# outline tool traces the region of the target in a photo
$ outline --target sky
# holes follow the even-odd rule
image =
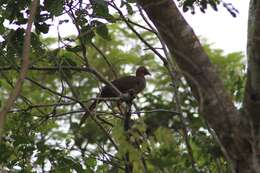
[[[220,9],[216,12],[209,7],[205,14],[201,12],[198,8],[193,16],[189,11],[183,14],[186,19],[191,26],[194,30],[196,34],[202,38],[204,38],[209,42],[207,43],[213,44],[213,48],[218,48],[224,50],[225,53],[238,52],[236,51],[242,52],[246,54],[247,30],[247,21],[249,1],[241,0],[232,1],[233,6],[239,11],[239,13],[236,18],[232,17],[232,16],[221,4],[218,8]],[[63,24],[59,29],[62,36],[69,35],[76,32],[75,27],[71,25],[67,26]],[[57,32],[56,27],[52,27],[50,34],[57,37]],[[226,3],[230,1],[225,0]]]
[[[204,38],[210,43],[214,45],[212,47],[222,49],[226,53],[241,51],[246,54],[247,30],[247,22],[249,1],[243,0],[236,0],[232,2],[233,6],[239,11],[239,13],[236,18],[232,17],[226,9],[220,4],[219,9],[217,12],[208,7],[208,9],[205,14],[201,12],[198,8],[193,16],[189,11],[183,14],[186,19],[191,26],[194,30],[196,34],[202,38]],[[73,33],[77,32],[74,26],[70,25],[71,26],[66,26],[62,25],[59,29],[62,35],[63,36],[67,36]],[[49,34],[53,36],[57,36],[57,30],[56,26],[51,27]],[[231,0],[225,0],[225,2],[231,2]]]
[[[200,12],[199,8],[194,16],[188,12],[184,13],[185,18],[194,30],[196,34],[202,37],[207,39],[211,43],[212,43],[214,48],[218,48],[223,49],[225,53],[230,53],[236,51],[241,51],[246,53],[247,31],[247,23],[248,11],[249,1],[241,0],[232,1],[233,6],[239,11],[239,13],[236,18],[232,17],[226,9],[221,5],[218,12],[211,10],[212,9],[207,10],[206,14]]]

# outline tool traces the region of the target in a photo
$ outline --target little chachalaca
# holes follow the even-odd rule
[[[150,73],[145,67],[141,66],[136,71],[136,76],[128,76],[122,77],[111,82],[121,93],[128,93],[132,95],[130,96],[135,96],[139,93],[144,89],[146,85],[146,81],[145,76],[147,75],[151,75]],[[99,96],[101,98],[105,98],[118,97],[118,96],[115,90],[110,86],[106,85],[101,90],[101,92]],[[90,105],[89,110],[89,111],[93,111],[97,105],[100,101],[101,100],[96,100]],[[87,115],[86,113],[82,118],[80,122],[80,125],[82,125],[86,119]]]

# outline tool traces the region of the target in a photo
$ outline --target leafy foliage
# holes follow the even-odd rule
[[[128,29],[124,27],[118,15],[111,12],[110,8],[114,5],[103,0],[91,1],[87,3],[61,0],[57,1],[45,0],[39,7],[35,22],[35,31],[32,36],[32,40],[30,57],[31,63],[30,69],[19,98],[8,115],[3,138],[0,142],[0,161],[1,169],[12,172],[106,172],[124,172],[126,161],[125,157],[127,152],[134,172],[229,172],[228,166],[212,136],[212,133],[198,113],[197,104],[186,83],[181,76],[177,86],[178,93],[174,90],[173,83],[167,71],[150,51],[146,51],[142,42]],[[113,103],[102,104],[97,108],[96,117],[89,117],[83,127],[79,128],[78,124],[80,119],[85,112],[82,105],[88,106],[97,95],[102,84],[93,73],[89,72],[86,67],[96,68],[107,80],[112,80],[120,76],[132,73],[140,65],[148,66],[153,76],[148,80],[148,86],[141,97],[135,98],[135,103],[140,110],[133,108],[130,128],[127,132],[123,129],[124,115]],[[0,45],[0,76],[0,100],[6,99],[19,73],[24,33],[23,25],[27,22],[27,11],[30,1],[26,0],[17,1],[16,0],[1,1],[0,20],[7,20],[14,28],[5,27],[0,24],[0,30],[3,35],[3,40]],[[224,55],[222,51],[213,49],[207,44],[205,49],[218,69],[225,82],[225,86],[230,90],[238,104],[242,103],[242,94],[245,79],[244,74],[245,67],[242,62],[242,53],[235,53]],[[43,38],[42,34],[49,33],[50,19],[60,15],[66,11],[78,30],[78,35],[74,35],[67,38]],[[152,45],[157,45],[156,36],[147,30],[140,30],[140,35]],[[133,16],[135,7],[133,2],[122,0],[120,6]],[[176,94],[180,95],[180,103],[176,103]],[[175,112],[181,104],[181,115]],[[190,0],[185,3],[187,5],[192,5]],[[61,25],[67,21],[63,20],[58,24]],[[50,45],[60,43],[54,48]],[[186,144],[190,144],[190,150]]]
[[[233,17],[236,17],[239,12],[238,11],[231,3],[226,3],[225,1],[215,0],[178,0],[180,5],[181,7],[182,5],[183,12],[186,12],[190,10],[192,14],[195,14],[195,8],[197,7],[199,8],[201,12],[205,13],[208,8],[209,5],[214,11],[218,11],[218,7],[221,3]]]

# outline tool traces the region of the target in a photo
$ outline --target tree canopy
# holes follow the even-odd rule
[[[252,114],[243,113],[250,109],[251,102],[245,100],[248,91],[245,87],[248,75],[245,63],[245,56],[240,52],[225,54],[219,49],[214,49],[204,40],[201,45],[191,29],[181,17],[173,1],[157,1],[141,0],[137,1],[89,0],[55,0],[34,1],[26,0],[2,0],[0,4],[0,34],[2,38],[0,52],[0,100],[1,108],[0,170],[8,172],[119,172],[133,173],[146,172],[235,172],[256,171],[259,166],[259,140],[257,141],[259,122],[256,118],[258,107]],[[146,66],[153,76],[147,78],[147,87],[130,105],[119,95],[116,101],[112,99],[99,104],[93,112],[89,111],[88,106],[98,98],[102,86],[111,85],[110,81],[126,75],[133,75],[138,66]],[[197,8],[204,13],[209,5],[216,11],[221,3],[235,18],[237,11],[233,5],[222,1],[210,0],[181,0],[177,2],[183,11],[195,12]],[[76,28],[77,32],[65,37],[60,36],[59,29],[67,24]],[[58,21],[56,37],[48,35],[50,27],[54,26],[54,19]],[[84,114],[90,114],[85,122],[80,128],[79,123]],[[248,166],[251,160],[244,162],[250,155],[256,167]],[[257,102],[258,93],[252,96]],[[244,155],[239,151],[245,151]]]

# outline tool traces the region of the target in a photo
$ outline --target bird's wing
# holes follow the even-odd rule
[[[126,93],[130,91],[130,89],[132,93],[134,91],[136,94],[143,90],[145,87],[145,79],[141,77],[131,76],[126,76],[124,77],[123,77],[113,81],[112,82],[122,93]],[[109,86],[105,86],[102,90],[101,96],[104,97],[115,97],[116,95],[115,91]]]

